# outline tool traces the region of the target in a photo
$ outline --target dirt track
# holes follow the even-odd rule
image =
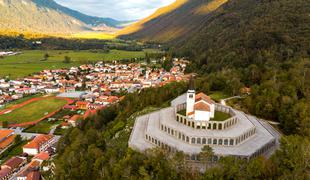
[[[0,115],[2,115],[13,111],[17,109],[27,105],[33,102],[38,101],[43,99],[52,98],[50,97],[40,97],[38,98],[33,98],[29,100],[19,104],[13,106],[13,107],[6,109],[2,111],[0,111]],[[43,120],[52,116],[61,110],[61,108],[57,110],[53,112],[52,112],[45,116],[35,121],[22,123],[18,124],[10,124],[9,127],[21,127],[25,126],[34,125],[38,123]],[[64,98],[54,97],[56,99],[63,99],[67,101],[67,103],[66,105],[73,103],[74,101],[68,98]]]

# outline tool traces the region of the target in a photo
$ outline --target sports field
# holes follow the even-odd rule
[[[45,69],[54,69],[70,67],[87,63],[93,61],[107,61],[125,59],[145,57],[145,51],[131,51],[111,50],[110,52],[106,53],[102,51],[81,51],[59,50],[28,50],[26,51],[22,51],[22,54],[0,58],[0,78],[3,77],[8,76],[12,79],[27,76],[35,72],[38,72]],[[65,56],[71,57],[71,63],[63,63]],[[45,54],[48,54],[49,58],[44,59]]]
[[[57,110],[66,104],[67,104],[67,101],[63,99],[58,99],[51,97],[52,98],[47,98],[41,99],[34,101],[15,109],[8,113],[0,115],[0,121],[8,121],[10,125],[11,123],[16,124],[28,122],[36,121]]]

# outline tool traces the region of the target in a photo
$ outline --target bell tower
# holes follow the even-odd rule
[[[189,88],[187,92],[186,108],[186,114],[187,116],[189,112],[190,113],[194,111],[195,99],[195,88],[193,76],[191,76],[190,79],[189,84]]]

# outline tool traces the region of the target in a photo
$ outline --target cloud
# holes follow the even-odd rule
[[[109,17],[114,18],[120,20],[133,20],[140,19],[146,17],[154,12],[159,8],[170,4],[176,0],[55,0],[57,3],[86,14],[101,17]]]

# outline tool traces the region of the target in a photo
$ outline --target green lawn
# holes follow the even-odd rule
[[[0,115],[0,121],[7,121],[10,123],[18,123],[29,122],[37,120],[43,117],[47,114],[52,112],[60,108],[65,105],[67,101],[60,99],[49,98],[45,99],[33,102],[15,110],[10,113],[6,114]]]
[[[112,50],[108,53],[99,50],[97,51],[83,51],[61,50],[27,50],[21,52],[23,53],[15,56],[10,56],[0,59],[0,77],[10,76],[11,79],[27,76],[35,72],[38,72],[45,69],[51,69],[66,68],[83,64],[87,63],[91,61],[107,61],[125,59],[145,57],[145,51],[130,51]],[[71,57],[71,63],[67,64],[63,62],[65,56]],[[43,60],[46,53],[50,56],[47,60]]]
[[[218,102],[222,99],[228,98],[229,96],[222,92],[218,91],[213,91],[215,92],[211,92],[211,94],[209,96],[214,100]]]
[[[61,121],[51,122],[47,122],[49,121],[46,120],[42,121],[34,126],[32,126],[24,130],[23,132],[29,133],[33,133],[48,134],[53,126],[58,125],[62,122]]]
[[[224,121],[230,118],[231,117],[230,114],[224,113],[225,112],[215,111],[215,114],[213,119],[210,120],[213,121]]]
[[[186,109],[185,109],[183,110],[182,110],[178,112],[177,113],[181,115],[186,116]]]

